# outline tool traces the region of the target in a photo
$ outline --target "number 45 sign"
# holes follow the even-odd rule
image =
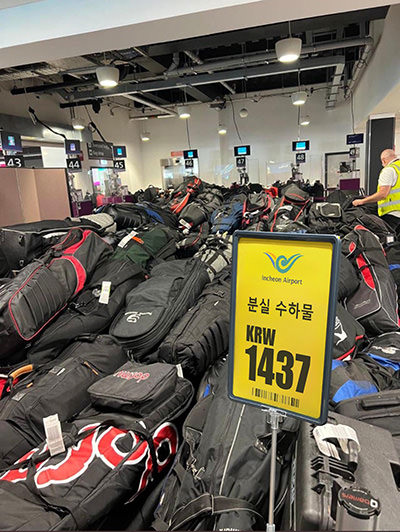
[[[320,424],[324,423],[327,418],[332,349],[336,311],[337,285],[340,251],[339,238],[329,235],[272,234],[237,231],[234,236],[229,367],[229,395],[231,399],[284,412],[290,415]]]

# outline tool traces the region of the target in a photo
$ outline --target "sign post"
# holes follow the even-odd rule
[[[268,531],[274,531],[274,504],[277,437],[279,423],[288,415],[318,424],[324,424],[327,418],[332,349],[336,311],[337,285],[340,254],[340,240],[334,235],[314,235],[237,231],[234,235],[233,257],[229,367],[229,398],[267,410],[272,433]]]

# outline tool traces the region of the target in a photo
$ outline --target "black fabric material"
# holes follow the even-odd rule
[[[185,258],[192,257],[200,248],[204,244],[208,237],[210,232],[210,227],[208,222],[204,222],[199,226],[192,230],[184,236],[184,238],[177,243],[177,258]]]
[[[367,333],[373,336],[386,332],[398,330],[398,305],[396,285],[391,274],[382,248],[377,237],[361,225],[359,225],[342,240],[342,251],[352,263],[357,270],[361,280],[360,285],[356,292],[346,300],[347,309],[364,327]]]
[[[181,365],[185,376],[191,380],[196,380],[203,375],[207,368],[228,351],[229,343],[229,325],[231,268],[226,268],[216,276],[213,282],[206,285],[196,304],[186,312],[173,328],[158,348],[157,358],[166,362]]]
[[[395,216],[390,214],[386,214],[381,217],[384,222],[390,226],[395,233],[399,232],[400,224],[400,217]]]
[[[122,344],[130,349],[134,358],[142,359],[144,355],[155,349],[169,331],[174,323],[194,304],[209,278],[204,264],[194,258],[193,259],[172,261],[153,267],[150,278],[128,293],[126,300],[126,307],[116,318],[110,328],[110,333],[118,339]]]
[[[57,413],[61,422],[67,421],[90,404],[88,389],[91,384],[112,372],[123,364],[126,358],[121,347],[109,336],[88,336],[73,343],[65,349],[56,362],[35,369],[18,383],[12,387],[11,393],[0,401],[0,418],[2,426],[0,433],[0,468],[10,465],[28,451],[32,447],[38,445],[44,438],[43,418],[52,414]]]
[[[308,224],[312,231],[321,234],[335,234],[346,221],[345,216],[340,204],[327,202],[325,203],[314,203],[310,208],[308,215]]]
[[[110,204],[103,207],[101,211],[110,214],[114,219],[117,224],[117,229],[119,230],[127,228],[137,228],[144,224],[152,222],[164,223],[170,227],[175,228],[177,227],[177,218],[169,212],[151,203],[145,202],[140,203],[130,203]]]
[[[211,233],[222,233],[227,232],[231,234],[242,225],[243,207],[246,197],[244,194],[238,194],[232,198],[229,202],[226,202],[212,213],[210,221],[211,221]]]
[[[117,259],[113,257],[97,267],[91,280],[82,291],[56,319],[46,328],[29,349],[27,356],[30,362],[42,364],[56,357],[73,338],[85,333],[100,333],[106,330],[124,305],[125,298],[128,292],[134,288],[146,278],[142,269],[128,259]],[[99,299],[101,294],[102,284],[105,280],[111,283],[109,299],[107,304],[100,303]]]
[[[253,193],[249,195],[244,204],[243,210],[242,229],[248,229],[258,231],[267,229],[269,219],[273,208],[273,202],[271,196],[263,192],[258,193]]]
[[[390,271],[394,280],[396,284],[398,296],[400,296],[400,242],[395,242],[389,246],[386,250],[386,256]]]
[[[268,500],[268,483],[270,464],[270,430],[267,420],[267,414],[260,409],[232,401],[226,395],[227,364],[225,365],[219,384],[197,403],[186,419],[183,432],[184,440],[173,468],[166,481],[160,504],[157,509],[153,526],[157,529],[213,530],[233,528],[239,530],[261,529],[260,515],[266,516]],[[281,458],[277,464],[277,494],[281,487],[280,482],[283,472],[288,466],[298,422],[288,418],[284,422],[278,436],[278,453]],[[222,497],[215,506],[208,504],[214,497]]]
[[[63,239],[70,229],[75,227],[83,230],[87,229],[102,233],[99,226],[95,223],[88,220],[78,221],[67,219],[63,220],[46,220],[35,222],[13,225],[0,228],[0,245],[2,252],[6,258],[9,270],[19,270],[36,258],[41,256],[46,250]]]
[[[341,253],[339,274],[338,289],[338,301],[344,301],[348,297],[352,295],[358,288],[360,284],[360,280],[351,262]]]
[[[72,229],[61,243],[54,246],[39,260],[35,261],[22,269],[16,277],[5,284],[0,296],[0,343],[2,347],[0,358],[2,365],[12,364],[14,353],[21,349],[25,343],[34,339],[44,327],[50,323],[83,288],[85,283],[89,280],[96,266],[110,255],[112,248],[101,239],[95,232],[78,229]]]
[[[361,345],[365,335],[364,327],[348,312],[345,309],[340,303],[337,304],[336,313],[332,358],[335,359],[346,359],[350,357],[353,358],[356,354],[357,348]]]

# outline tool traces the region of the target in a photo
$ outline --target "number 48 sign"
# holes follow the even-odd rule
[[[337,237],[329,235],[269,234],[237,231],[234,238],[229,369],[229,395],[231,399],[276,410],[320,424],[325,422],[327,417],[331,358],[336,310],[336,299],[340,249],[340,242]]]

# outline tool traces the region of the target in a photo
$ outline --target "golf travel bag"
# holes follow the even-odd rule
[[[61,243],[52,246],[40,260],[36,260],[21,270],[15,278],[4,282],[0,289],[0,343],[1,347],[0,364],[5,365],[11,363],[10,358],[28,342],[32,341],[68,304],[83,288],[100,262],[108,257],[113,249],[95,233],[88,230],[72,229]]]
[[[339,203],[332,203],[328,202],[324,203],[320,203],[315,203],[311,205],[308,215],[308,224],[313,232],[323,234],[335,234],[345,223],[345,215]]]
[[[281,231],[280,225],[285,225],[288,221],[301,222],[305,220],[306,210],[308,208],[310,201],[308,192],[302,190],[294,184],[291,184],[282,189],[282,197],[276,204],[271,215],[270,232]]]
[[[187,204],[203,190],[203,185],[202,180],[194,176],[192,180],[186,181],[175,191],[171,200],[169,203],[169,208],[174,214],[179,215]]]
[[[112,321],[123,307],[127,293],[144,280],[145,276],[141,267],[135,264],[128,258],[115,258],[115,255],[97,267],[92,278],[82,291],[72,300],[68,306],[37,338],[28,351],[28,360],[34,364],[46,362],[56,357],[71,340],[84,333],[97,334],[107,330]]]
[[[183,435],[184,440],[173,468],[167,477],[153,526],[157,530],[264,530],[266,525],[268,501],[268,481],[271,464],[271,431],[268,422],[268,414],[261,409],[230,400],[226,393],[227,373],[226,363],[219,382],[212,391],[210,385],[206,390],[206,395],[193,408],[184,422]],[[297,420],[286,418],[278,435],[278,454],[280,459],[276,464],[276,505],[282,505],[287,486],[287,477],[293,445],[298,424]]]
[[[267,230],[269,218],[273,207],[273,202],[271,196],[263,192],[255,193],[249,195],[244,204],[243,208],[242,229],[248,229],[256,231],[260,231]]]
[[[350,260],[357,271],[361,280],[360,285],[356,292],[347,299],[346,304],[347,309],[364,327],[367,333],[373,336],[386,332],[399,330],[398,303],[396,286],[388,266],[383,249],[377,237],[364,227],[359,225],[342,240],[342,251]]]
[[[181,364],[185,377],[191,380],[196,380],[203,375],[207,368],[213,364],[216,360],[227,352],[229,344],[230,281],[231,275],[230,266],[222,270],[211,283],[207,284],[194,306],[189,309],[175,325],[159,347],[157,354],[157,358],[169,363]]]
[[[9,393],[4,393],[0,403],[0,467],[11,464],[32,448],[40,444],[45,437],[43,422],[44,417],[57,413],[61,422],[68,421],[90,404],[88,389],[91,384],[112,372],[125,363],[126,357],[121,347],[109,336],[86,335],[69,345],[55,362],[41,366],[28,365],[19,367],[9,375],[8,384]]]
[[[98,407],[84,411],[72,424],[64,425],[63,437],[65,450],[51,457],[47,450],[45,442],[30,451],[0,476],[0,529],[5,531],[26,529],[33,530],[81,530],[98,528],[98,524],[119,504],[131,501],[149,485],[157,481],[160,473],[171,464],[177,451],[179,442],[177,430],[172,421],[182,416],[187,409],[193,396],[193,386],[185,379],[178,377],[176,366],[161,364],[145,366],[131,363],[123,366],[111,376],[102,379],[89,388],[89,393]]]
[[[83,230],[91,230],[96,232],[101,235],[105,233],[108,227],[114,226],[114,222],[112,218],[107,216],[108,223],[105,227],[104,224],[97,223],[92,219],[83,219],[46,220],[4,227],[0,229],[0,246],[8,264],[9,270],[19,270],[37,258],[44,254],[47,249],[61,241],[64,236],[73,228],[79,228]],[[103,222],[103,214],[101,217]]]
[[[129,292],[126,298],[126,306],[115,319],[110,328],[110,332],[124,347],[128,348],[131,356],[136,359],[144,359],[145,355],[157,347],[171,329],[173,325],[189,308],[193,306],[209,278],[204,264],[196,258],[171,261],[155,266],[152,270],[151,277]]]
[[[212,233],[223,233],[227,232],[231,234],[241,226],[243,214],[243,206],[247,196],[243,194],[239,194],[231,199],[229,203],[225,203],[213,212],[210,219],[212,225],[211,230]]]
[[[361,324],[349,313],[345,309],[339,302],[336,308],[336,314],[333,345],[332,356],[333,359],[346,360],[355,356],[365,337],[365,331]]]

